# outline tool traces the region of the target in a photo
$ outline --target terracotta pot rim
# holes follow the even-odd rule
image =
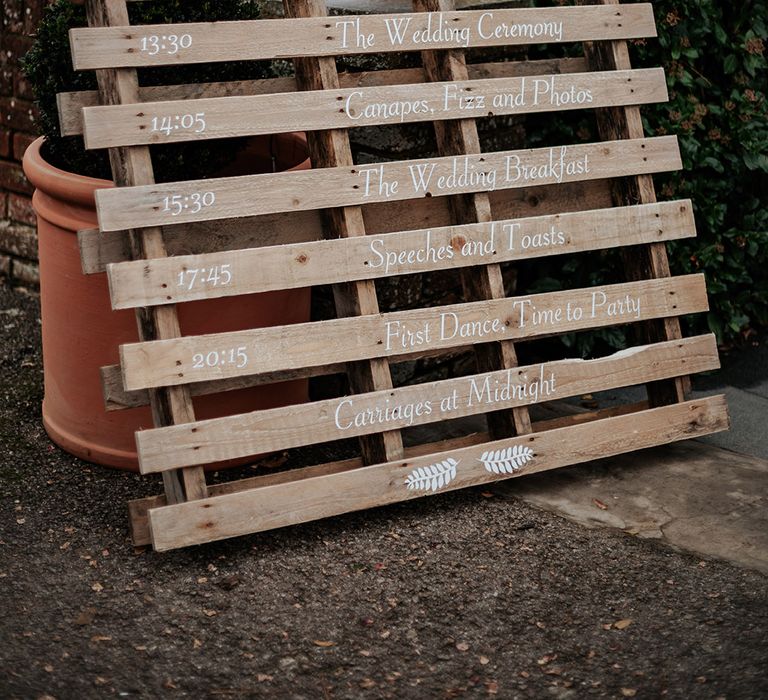
[[[46,141],[45,136],[39,136],[26,150],[23,159],[23,170],[31,184],[38,190],[53,198],[90,207],[94,206],[94,192],[98,189],[114,188],[114,182],[105,179],[91,177],[60,169],[50,164],[43,156],[42,149]],[[299,141],[306,145],[306,135],[302,132],[288,132],[281,134],[275,134],[272,138],[290,141]],[[310,157],[308,156],[285,170],[287,172],[306,168]]]
[[[23,169],[30,182],[38,189],[55,198],[75,202],[82,205],[93,206],[95,190],[115,187],[113,182],[103,179],[86,176],[63,170],[52,165],[45,159],[41,151],[46,139],[41,136],[28,147],[23,158]]]

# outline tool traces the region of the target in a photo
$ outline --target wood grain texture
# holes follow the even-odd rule
[[[108,277],[113,309],[120,309],[329,284],[345,281],[373,279],[445,269],[471,267],[485,263],[499,263],[678,239],[695,235],[691,201],[686,199],[664,203],[471,224],[361,237],[172,257],[151,261],[135,261],[109,265]]]
[[[652,243],[625,251],[623,257],[627,278],[631,280],[668,277],[671,273],[665,243]],[[635,106],[598,109],[596,113],[599,135],[604,139],[634,139],[645,135],[639,108]],[[628,45],[626,41],[585,42],[585,57],[590,70],[626,70],[631,68]],[[656,193],[652,177],[648,174],[638,174],[634,177],[619,178],[613,182],[613,201],[617,205],[656,202]],[[684,400],[691,384],[687,378],[678,378],[671,381],[651,384],[646,388],[652,405],[663,405]],[[682,337],[679,320],[674,317],[645,324],[639,328],[637,336],[640,342],[653,342]],[[600,0],[599,7],[619,8],[618,0]]]
[[[310,133],[308,140],[311,158],[315,167],[323,169],[321,175],[333,169],[354,170],[354,162],[347,130],[336,129]],[[376,288],[372,281],[360,280],[333,285],[333,293],[336,312],[339,317],[351,317],[377,314],[379,310]],[[351,362],[346,369],[351,390],[356,393],[392,389],[392,378],[388,361],[384,356],[351,359],[364,361]],[[339,80],[335,59],[328,57],[295,58],[294,64],[297,85],[301,91],[339,90]],[[326,237],[345,239],[365,236],[366,230],[362,209],[358,206],[343,206],[324,211]],[[403,443],[400,431],[392,430],[360,438],[360,445],[364,463],[370,464],[378,461],[397,459],[403,455]],[[317,22],[317,16],[326,14],[324,0],[285,0],[285,14],[299,21]],[[335,207],[338,203],[332,201],[325,205]],[[294,190],[293,197],[297,197],[298,191]]]
[[[330,167],[319,166],[316,170],[246,176],[97,190],[96,203],[101,231],[121,230],[134,226],[153,226],[316,209],[354,207],[371,203],[480,192],[491,190],[599,179],[674,170],[681,168],[680,154],[676,136],[658,137],[587,144],[402,161],[370,165]],[[313,162],[318,163],[319,154],[313,154]]]
[[[665,102],[668,98],[663,68],[490,79],[458,79],[424,84],[282,93],[236,97],[232,96],[174,101],[168,99],[150,104],[88,107],[83,110],[85,148],[96,149],[117,146],[162,144],[300,131],[359,128],[380,125],[574,110]]]
[[[69,31],[74,67],[78,70],[106,68],[155,66],[282,58],[314,57],[441,49],[572,42],[599,39],[623,39],[656,36],[656,28],[650,3],[617,7],[571,7],[453,12],[434,15],[415,13],[334,17],[293,17],[289,19],[112,27],[104,29],[80,28]],[[408,24],[401,41],[389,39],[393,22]],[[359,23],[359,34],[374,35],[374,42],[366,47],[358,44],[355,23]],[[496,35],[495,28],[505,26],[518,28]],[[462,31],[469,35],[465,41]]]
[[[346,363],[331,363],[317,367],[301,368],[257,375],[248,375],[191,384],[190,389],[192,396],[202,396],[286,381],[345,373]],[[148,405],[148,391],[143,389],[130,391],[124,389],[120,366],[116,364],[100,368],[106,411],[112,411]],[[401,355],[390,359],[390,365],[402,364],[418,360],[453,357],[462,352],[452,348],[438,348],[433,350]]]
[[[394,356],[449,347],[470,347],[477,343],[538,337],[704,311],[708,308],[704,278],[701,274],[476,302],[235,332],[122,345],[120,351],[124,385],[128,390],[188,383],[340,362]],[[208,366],[205,359],[209,353],[219,353]]]
[[[232,378],[198,383],[190,385],[191,397],[204,396],[299,379],[345,373],[345,363],[334,363],[315,368],[305,368]],[[149,405],[148,390],[126,391],[123,387],[122,375],[119,365],[111,365],[100,368],[105,407],[108,412]]]
[[[212,252],[221,252],[318,240],[322,238],[322,222],[320,214],[316,211],[296,212],[226,220],[223,224],[216,221],[195,222],[190,224],[163,226],[163,236],[168,256],[197,255]],[[97,229],[86,229],[78,232],[78,241],[82,266],[84,274],[93,274],[106,271],[107,264],[131,260],[127,231],[101,232]]]
[[[268,473],[240,480],[213,484],[209,487],[211,496],[238,493],[263,486],[287,483],[295,480],[344,472],[364,466],[360,457],[350,459],[318,464],[275,473]],[[151,545],[151,538],[149,528],[148,513],[150,509],[168,505],[164,496],[158,495],[129,501],[129,509],[132,539],[135,545]],[[434,442],[404,447],[404,455],[406,459],[451,449],[455,449],[487,442],[489,438],[487,433],[476,433],[470,435],[440,440]]]
[[[364,435],[387,428],[403,428],[515,408],[692,373],[718,369],[719,363],[716,342],[713,334],[689,339],[632,348],[607,357],[591,360],[569,359],[426,383],[389,390],[326,400],[201,421],[186,425],[139,431],[137,441],[141,473],[160,472],[183,465],[208,463]]]
[[[151,184],[155,181],[152,163],[147,146],[122,149],[110,149],[109,153],[114,181],[120,187]],[[150,392],[150,401],[154,424],[158,427],[195,420],[191,398],[187,387],[178,386]],[[136,101],[138,97],[138,81],[135,69],[96,71],[100,98],[105,105]],[[136,313],[139,337],[143,341],[180,337],[179,322],[175,307],[170,305],[149,310],[139,309]],[[168,502],[179,502],[191,499],[203,498],[208,494],[203,468],[195,467],[180,471],[168,472],[163,476]],[[85,0],[89,27],[110,27],[129,24],[125,0]],[[166,253],[161,229],[154,227],[129,232],[129,241],[132,258],[163,258]]]
[[[209,495],[214,496],[238,493],[266,486],[294,482],[305,478],[334,474],[359,468],[364,466],[359,458],[303,467],[275,473],[267,473],[245,479],[209,485]],[[538,420],[532,424],[534,432],[566,427],[628,414],[648,409],[648,402],[638,402],[589,411],[577,410],[577,413],[569,413],[550,419]],[[147,511],[167,505],[164,495],[157,495],[129,501],[129,509],[132,540],[135,546],[152,545]],[[485,443],[491,441],[487,431],[441,440],[434,442],[404,447],[405,458],[409,459]],[[554,402],[546,405],[572,412],[576,406]]]
[[[444,156],[457,156],[461,154],[481,155],[482,151],[476,120],[465,118],[434,123],[435,134],[439,153]],[[472,301],[499,299],[505,296],[504,282],[498,263],[492,261],[488,264],[460,271],[465,300]],[[435,83],[467,80],[468,76],[466,58],[463,50],[457,48],[445,51],[423,51],[421,57],[427,79]],[[453,223],[461,224],[483,223],[493,220],[489,192],[480,192],[452,195],[449,200]],[[513,367],[518,364],[516,349],[510,340],[479,344],[474,347],[476,366],[479,371],[490,371]],[[486,419],[490,434],[497,439],[531,431],[530,417],[525,407],[515,407],[510,410],[494,411],[487,414]],[[414,10],[440,16],[442,12],[456,9],[453,0],[413,0]]]
[[[309,210],[304,212],[237,218],[219,222],[214,220],[162,227],[168,255],[194,255],[322,239],[323,233],[321,212]],[[504,219],[603,208],[612,206],[610,180],[588,181],[493,191],[490,196],[493,219]],[[406,208],[397,202],[386,202],[363,206],[363,215],[367,235],[451,225],[452,219],[446,197],[414,199]],[[78,232],[82,266],[85,274],[105,273],[107,264],[131,260],[126,231],[100,232],[97,228]]]
[[[262,95],[289,92],[295,92],[297,88],[294,76],[254,80],[139,87],[139,103],[148,103],[172,100],[177,101],[234,96]],[[583,57],[558,58],[474,64],[468,65],[469,79],[510,78],[539,75],[557,75],[584,72],[587,64]],[[425,82],[423,68],[411,68],[365,71],[355,73],[343,72],[338,75],[340,88],[363,88]],[[82,135],[83,131],[83,108],[99,106],[98,91],[76,91],[57,94],[60,132],[62,136]]]
[[[454,481],[440,489],[438,493],[529,474],[722,431],[728,428],[729,419],[724,396],[693,401],[558,429],[432,454],[426,457],[378,465],[210,498],[202,502],[167,506],[148,511],[153,547],[160,551],[233,537],[410,499],[434,493],[407,489],[404,482],[413,471],[450,459],[459,465]],[[528,463],[512,473],[494,474],[484,468],[481,457],[489,451],[516,449],[530,449],[533,456]]]

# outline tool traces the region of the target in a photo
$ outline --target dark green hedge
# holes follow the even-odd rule
[[[768,80],[766,53],[768,4],[765,0],[656,0],[654,4],[659,38],[632,42],[633,66],[664,66],[671,100],[667,103],[642,107],[647,135],[677,134],[679,138],[684,168],[680,172],[655,177],[659,199],[692,198],[699,236],[668,245],[674,275],[702,271],[707,279],[711,311],[686,320],[691,332],[715,331],[721,343],[736,343],[754,329],[768,326]],[[544,261],[530,275],[530,289],[557,289],[620,280],[621,263],[617,253]],[[537,144],[565,143],[598,139],[592,115],[572,113],[571,118],[528,119],[528,139]],[[599,346],[620,347],[626,343],[623,329],[610,329],[567,339],[587,355]]]
[[[637,47],[641,64],[649,65],[663,61],[667,72],[671,102],[645,111],[648,133],[678,133],[685,170],[658,180],[661,197],[690,197],[694,202],[698,231],[698,238],[669,246],[675,272],[705,272],[712,307],[706,322],[722,341],[732,341],[751,326],[768,326],[768,102],[768,62],[765,55],[768,18],[768,1],[748,0],[733,3],[727,0],[689,0],[682,2],[663,0],[655,3],[660,39]]]

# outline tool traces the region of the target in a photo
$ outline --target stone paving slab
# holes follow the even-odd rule
[[[609,526],[643,538],[660,539],[672,546],[708,557],[720,558],[768,574],[768,461],[732,452],[695,440],[608,459],[571,469],[565,469],[501,483],[497,488],[537,506],[564,516],[589,527]]]

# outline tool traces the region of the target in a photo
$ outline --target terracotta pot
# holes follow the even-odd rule
[[[134,432],[153,426],[149,407],[107,412],[104,407],[99,367],[118,363],[118,345],[138,341],[134,311],[113,311],[110,307],[106,274],[82,275],[76,231],[97,226],[93,191],[113,185],[108,181],[76,175],[50,166],[41,155],[42,137],[28,147],[24,159],[24,172],[36,188],[33,199],[38,225],[45,394],[42,409],[44,426],[51,439],[65,450],[85,460],[132,471],[138,470]],[[186,336],[309,321],[310,290],[291,290],[192,302],[178,305],[181,329]],[[307,401],[307,381],[294,381],[278,385],[233,391],[194,399],[196,418],[203,419]],[[276,169],[305,169],[309,167],[303,135],[286,134],[275,138]],[[271,172],[273,168],[267,140],[255,141],[245,164],[241,158],[228,172]]]

